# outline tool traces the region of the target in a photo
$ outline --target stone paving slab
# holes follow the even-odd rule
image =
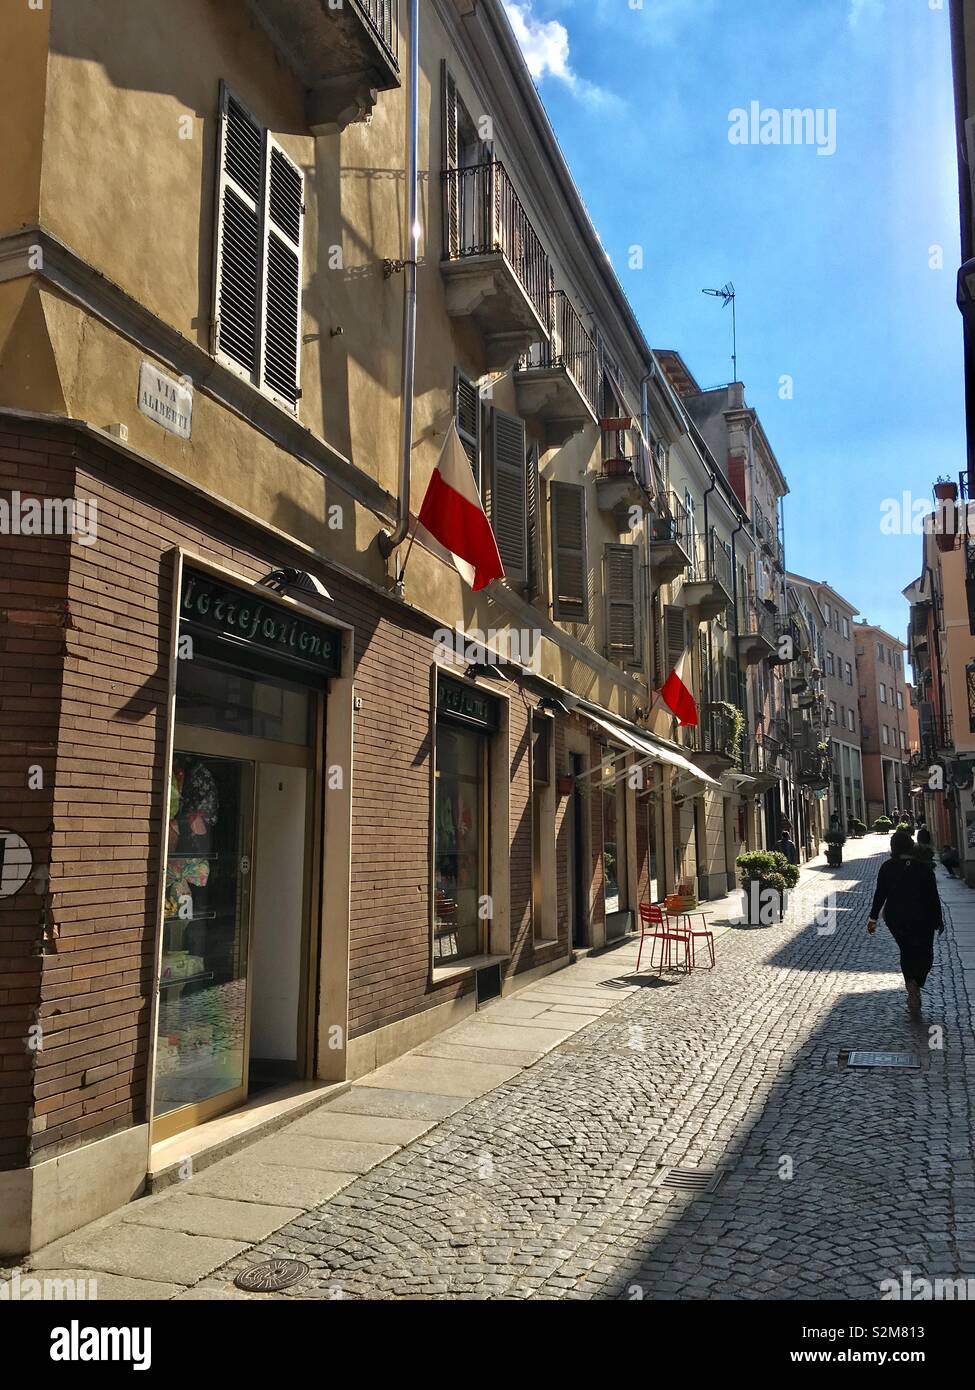
[[[302,1208],[287,1206],[270,1206],[257,1203],[205,1196],[177,1190],[134,1202],[120,1213],[118,1219],[123,1222],[181,1231],[195,1235],[220,1237],[250,1243],[261,1240],[273,1231],[302,1214]]]
[[[172,1299],[187,1291],[179,1283],[166,1283],[147,1278],[137,1278],[84,1268],[51,1268],[38,1269],[37,1275],[26,1275],[22,1278],[36,1278],[40,1285],[37,1297],[43,1301],[62,1301],[67,1288],[74,1289],[76,1298],[84,1286],[85,1302],[134,1301],[163,1301]]]
[[[457,1060],[476,1061],[521,1068],[532,1065],[542,1053],[532,1050],[521,1050],[489,1045],[477,1046],[455,1042],[434,1040],[414,1050],[414,1055],[436,1057]]]
[[[32,1257],[31,1264],[33,1269],[70,1268],[93,1270],[153,1282],[187,1285],[195,1283],[234,1256],[248,1249],[248,1243],[212,1237],[192,1235],[177,1230],[161,1229],[120,1221],[91,1232],[65,1238]]]
[[[572,1033],[573,1028],[564,1024],[542,1027],[488,1022],[478,1020],[463,1025],[452,1033],[457,1040],[477,1046],[509,1046],[524,1050],[535,1050],[540,1054],[555,1047]],[[484,1089],[492,1089],[510,1077],[501,1077],[491,1086]]]
[[[260,1164],[320,1170],[336,1173],[364,1173],[397,1151],[401,1145],[384,1143],[327,1138],[296,1131],[293,1126],[288,1129],[253,1145],[246,1151],[248,1161]]]
[[[305,1167],[257,1163],[244,1156],[222,1161],[190,1180],[193,1194],[207,1195],[266,1205],[292,1205],[307,1210],[320,1205],[349,1183],[353,1176],[348,1172],[333,1172]]]
[[[322,1108],[322,1113],[368,1114],[394,1118],[428,1118],[438,1122],[466,1106],[469,1098],[372,1086],[366,1087],[358,1084]]]
[[[301,1135],[308,1135],[337,1140],[348,1140],[398,1146],[406,1145],[427,1131],[436,1122],[432,1119],[406,1119],[383,1116],[345,1113],[324,1109],[320,1109],[295,1123],[290,1132]]]
[[[517,1074],[517,1068],[459,1060],[425,1057],[408,1054],[360,1079],[358,1086],[365,1088],[396,1089],[415,1092],[426,1092],[434,1095],[472,1098],[485,1094]],[[517,1047],[525,1045],[520,1036],[522,1029],[510,1027],[510,1046]],[[463,1024],[451,1033],[457,1038],[470,1036],[469,1025]],[[544,1030],[546,1038],[553,1036],[549,1030]]]

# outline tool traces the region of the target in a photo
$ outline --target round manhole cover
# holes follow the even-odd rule
[[[299,1260],[278,1259],[255,1265],[239,1274],[234,1281],[234,1285],[247,1292],[268,1293],[281,1291],[300,1281],[309,1271],[309,1267]]]

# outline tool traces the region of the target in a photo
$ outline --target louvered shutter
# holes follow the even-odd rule
[[[444,60],[442,64],[443,115],[442,145],[444,193],[444,251],[447,258],[455,258],[461,253],[460,236],[458,154],[458,101],[455,81]]]
[[[223,85],[221,95],[218,160],[217,213],[214,266],[213,348],[252,376],[257,369],[262,273],[261,228],[264,192],[264,131]]]
[[[527,513],[528,565],[527,594],[529,598],[534,598],[543,592],[542,564],[541,506],[540,497],[539,455],[537,446],[532,445],[528,451],[526,459],[526,509]]]
[[[524,585],[528,579],[525,426],[520,418],[492,409],[491,414],[491,470],[488,515],[492,525],[507,578],[511,583]]]
[[[666,670],[662,671],[662,684],[673,671],[677,669],[686,649],[686,626],[685,611],[681,606],[667,605],[664,611],[664,641]]]
[[[299,396],[299,364],[302,244],[302,226],[304,211],[303,174],[275,142],[269,141],[265,242],[266,253],[264,299],[263,381],[293,408]]]
[[[581,485],[557,482],[551,487],[552,518],[553,614],[556,619],[567,622],[589,623],[588,576],[586,549],[586,526],[585,489]]]
[[[604,576],[606,600],[606,653],[610,660],[621,660],[627,665],[637,664],[640,659],[640,640],[637,561],[639,552],[636,546],[619,544],[607,544],[604,549]]]
[[[455,374],[455,418],[459,435],[466,454],[470,461],[475,478],[479,477],[480,407],[479,393],[476,383],[457,370]]]

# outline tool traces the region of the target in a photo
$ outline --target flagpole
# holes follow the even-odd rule
[[[397,583],[401,585],[403,582],[408,561],[412,552],[413,547],[419,522],[418,517],[410,534],[410,540],[404,560],[397,579]]]

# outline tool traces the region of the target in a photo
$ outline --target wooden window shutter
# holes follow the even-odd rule
[[[456,258],[460,253],[459,178],[457,173],[459,160],[458,100],[455,81],[444,60],[442,66],[443,116],[442,141],[444,222],[444,253],[447,258]]]
[[[455,416],[458,432],[465,451],[470,461],[475,478],[479,477],[480,431],[480,402],[478,388],[475,382],[459,371],[455,372]]]
[[[543,593],[540,480],[539,471],[539,454],[537,445],[531,445],[526,454],[526,498],[528,550],[527,561],[527,594],[530,599]]]
[[[300,330],[302,263],[302,225],[304,213],[304,175],[273,140],[268,140],[267,208],[265,238],[264,339],[262,359],[263,382],[293,408],[299,396]]]
[[[582,485],[556,482],[551,487],[552,521],[553,599],[553,615],[558,620],[575,623],[589,623],[588,572],[586,546],[586,516],[585,489]]]
[[[609,660],[622,661],[627,665],[640,664],[640,632],[638,590],[638,563],[639,551],[636,546],[615,543],[604,546],[604,577],[606,600],[606,653]]]
[[[489,484],[488,513],[505,570],[505,576],[511,583],[525,585],[528,579],[528,563],[525,426],[522,419],[493,408],[490,417],[491,463]]]
[[[261,246],[264,188],[265,136],[260,126],[222,84],[220,98],[220,108],[213,287],[212,348],[253,376],[257,371],[263,257]]]
[[[685,610],[680,606],[666,605],[664,611],[664,645],[666,670],[661,672],[662,678],[661,685],[671,673],[677,669],[686,649],[686,621]]]
[[[661,638],[662,616],[659,590],[655,590],[652,595],[650,621],[652,644],[652,671],[649,676],[654,687],[660,687],[669,672],[663,671],[663,654]]]

